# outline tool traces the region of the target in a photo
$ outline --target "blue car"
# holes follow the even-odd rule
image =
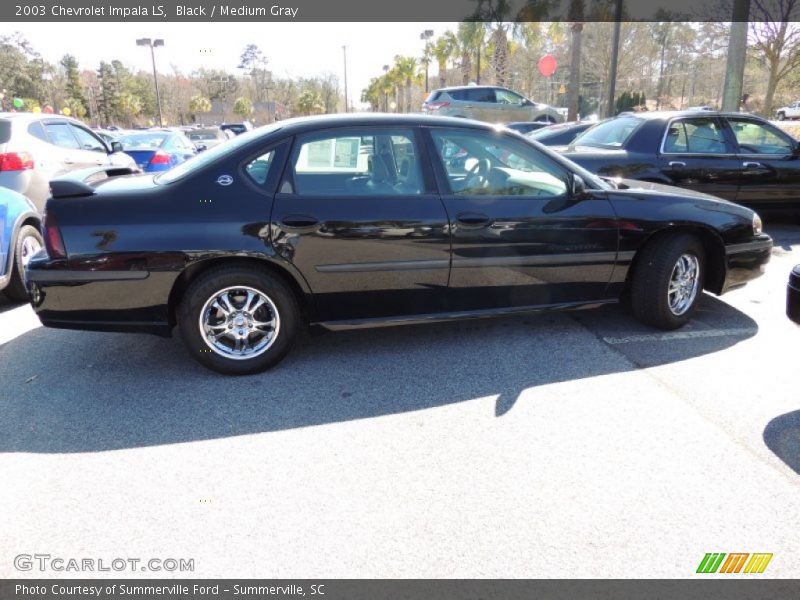
[[[123,151],[134,159],[140,169],[146,172],[154,172],[165,171],[181,163],[195,155],[198,150],[183,132],[159,130],[146,131],[129,133],[119,136]]]
[[[23,195],[8,189],[0,187],[0,291],[13,300],[23,301],[28,299],[23,279],[25,269],[31,257],[43,247],[43,239],[40,233],[40,216],[31,201]]]

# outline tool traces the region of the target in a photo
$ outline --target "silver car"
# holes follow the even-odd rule
[[[122,150],[119,144],[108,144],[78,120],[58,115],[27,113],[0,113],[0,186],[9,188],[28,197],[41,213],[49,192],[49,180],[70,171],[97,166],[116,166],[137,169],[135,161]]]
[[[422,113],[427,114],[468,118],[493,123],[530,122],[534,121],[558,123],[564,120],[557,110],[549,105],[536,103],[506,88],[494,86],[461,86],[437,89],[431,92],[422,106]]]

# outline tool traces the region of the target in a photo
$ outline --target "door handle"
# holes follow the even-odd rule
[[[671,161],[668,163],[669,167],[677,168],[681,168],[686,167],[686,163],[681,161]]]
[[[748,168],[762,168],[763,166],[761,163],[752,161],[746,161],[742,163],[743,167]]]
[[[318,219],[307,215],[286,215],[281,221],[282,225],[287,228],[307,228],[312,227],[318,223]]]
[[[457,222],[465,226],[472,227],[482,227],[488,225],[491,221],[488,215],[481,213],[463,212],[456,215]]]

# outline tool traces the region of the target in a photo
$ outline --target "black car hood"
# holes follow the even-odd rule
[[[652,194],[661,198],[672,196],[677,200],[684,200],[688,198],[701,201],[707,205],[713,205],[727,212],[731,212],[750,219],[754,212],[745,207],[725,199],[704,193],[679,187],[651,182],[620,178],[604,178],[618,186],[616,192],[630,192],[635,193],[640,197]]]

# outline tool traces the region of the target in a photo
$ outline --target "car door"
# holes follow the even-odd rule
[[[495,97],[498,111],[503,115],[501,119],[504,123],[519,121],[530,121],[531,115],[531,108],[525,105],[525,98],[508,90],[497,88],[495,91]]]
[[[466,89],[465,96],[467,101],[472,107],[469,117],[479,120],[490,122],[500,122],[502,116],[497,109],[496,98],[493,88],[487,88],[475,87]]]
[[[741,168],[733,146],[725,132],[723,122],[716,116],[693,116],[673,119],[667,122],[659,153],[659,170],[675,185],[735,201],[738,191]]]
[[[296,137],[274,205],[272,216],[273,242],[275,249],[303,274],[313,293],[321,321],[333,321],[400,316],[435,312],[442,309],[446,295],[450,257],[450,244],[447,215],[435,187],[429,165],[423,157],[418,128],[365,126],[333,129],[302,134]]]
[[[603,299],[614,268],[617,254],[618,233],[614,210],[602,192],[571,197],[570,174],[565,167],[534,147],[505,133],[472,129],[430,128],[431,153],[437,157],[436,167],[443,200],[449,216],[452,235],[452,265],[449,286],[449,305],[452,310],[478,310],[577,303]],[[467,154],[466,162],[456,163],[441,159],[453,153],[452,146]]]
[[[774,209],[797,208],[800,202],[800,155],[797,142],[784,132],[768,123],[757,118],[744,116],[738,117],[726,117],[731,134],[736,144],[736,155],[741,173],[736,201],[755,208]]]
[[[105,143],[97,136],[85,129],[70,122],[69,126],[76,138],[80,147],[78,151],[75,155],[78,163],[85,167],[107,165],[111,164]]]
[[[54,176],[66,173],[73,170],[90,166],[81,162],[82,157],[81,152],[80,145],[73,132],[68,122],[61,120],[49,120],[43,121],[43,125],[54,153],[60,166],[53,174]]]

